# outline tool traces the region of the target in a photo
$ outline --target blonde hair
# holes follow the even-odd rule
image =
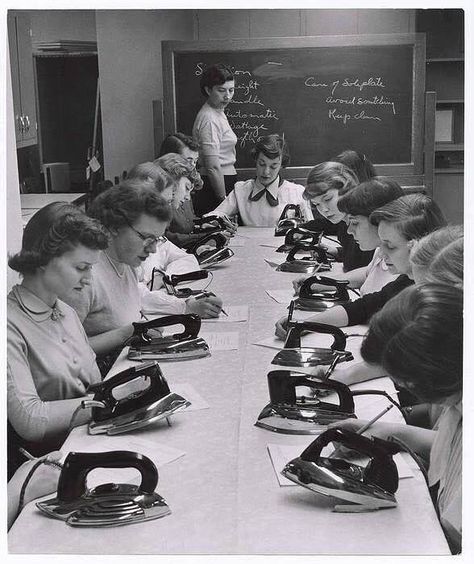
[[[425,271],[424,277],[425,281],[446,283],[452,285],[462,285],[463,281],[463,230],[462,226],[457,225],[455,226],[447,226],[435,231],[415,242],[410,255],[410,262],[415,266]]]

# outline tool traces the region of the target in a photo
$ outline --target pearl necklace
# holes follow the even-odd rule
[[[121,273],[120,270],[119,272],[118,265],[123,264],[118,261],[116,261],[109,256],[108,253],[104,250],[103,252],[111,265],[113,269],[119,278],[123,277],[125,273],[125,267]]]

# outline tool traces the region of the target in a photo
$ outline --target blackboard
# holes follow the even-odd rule
[[[165,90],[164,95],[165,129],[191,133],[195,116],[205,100],[199,89],[200,74],[207,65],[219,62],[229,65],[235,72],[236,91],[233,102],[225,109],[229,121],[238,138],[236,167],[240,169],[253,168],[254,164],[249,154],[250,148],[260,136],[270,133],[283,133],[290,146],[292,167],[309,167],[335,156],[344,149],[353,148],[363,152],[375,163],[414,173],[422,171],[424,67],[424,38],[416,34],[401,35],[380,35],[240,40],[196,42],[163,42]]]

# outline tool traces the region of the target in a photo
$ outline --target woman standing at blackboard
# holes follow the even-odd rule
[[[204,182],[203,189],[195,196],[194,204],[197,215],[201,215],[216,208],[232,190],[237,178],[235,167],[236,155],[235,147],[237,142],[237,137],[230,126],[224,111],[234,95],[234,77],[230,68],[222,64],[209,66],[203,73],[200,80],[200,87],[202,94],[208,99],[197,114],[193,127],[193,136],[199,146],[200,171]]]

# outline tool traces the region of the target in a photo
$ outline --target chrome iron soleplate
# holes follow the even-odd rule
[[[86,527],[109,527],[126,525],[161,518],[171,513],[170,509],[163,498],[157,493],[149,494],[141,492],[137,486],[129,484],[103,484],[97,488],[89,491],[84,495],[70,502],[64,502],[56,497],[36,504],[40,510],[50,516],[65,521],[69,526]],[[100,489],[100,493],[95,492]]]
[[[347,303],[345,300],[344,302],[338,301],[334,301],[323,299],[313,298],[315,299],[307,298],[298,298],[294,300],[295,304],[295,308],[305,311],[324,311],[333,307]]]
[[[128,432],[145,427],[166,418],[179,411],[181,411],[192,404],[177,393],[171,393],[166,396],[156,401],[149,405],[130,413],[115,417],[105,421],[96,422],[92,421],[89,423],[88,432],[92,435],[105,433],[109,435],[114,435]]]
[[[261,412],[255,425],[264,429],[283,434],[299,434],[306,435],[319,434],[327,429],[327,426],[331,423],[355,417],[353,413],[342,412],[341,410],[318,409],[316,405],[313,407],[274,405],[269,404]],[[317,400],[314,400],[314,404],[317,404]]]
[[[285,272],[306,273],[312,273],[317,270],[319,272],[332,270],[330,265],[321,265],[318,262],[309,260],[294,260],[296,261],[285,262],[280,265],[275,270]]]
[[[348,472],[336,472],[330,468],[331,464],[324,465],[324,461],[329,461],[329,459],[321,458],[319,464],[297,458],[288,463],[281,472],[284,477],[297,484],[322,495],[339,499],[363,506],[369,509],[378,509],[396,507],[397,503],[394,495],[373,484],[366,484],[356,479],[352,479],[347,476]],[[347,464],[348,469],[360,477],[363,469],[355,464]]]
[[[301,367],[308,368],[331,364],[336,354],[340,356],[342,352],[319,348],[311,347],[301,347],[299,348],[294,348],[282,349],[277,353],[272,361],[272,364],[287,367]],[[345,354],[340,361],[346,361],[354,359],[352,355],[349,351],[344,351]]]
[[[161,344],[159,342],[143,345],[139,348],[130,347],[127,357],[131,360],[139,360],[176,361],[194,359],[207,357],[211,355],[208,344],[201,338],[190,339],[192,340]]]
[[[235,255],[230,248],[224,248],[226,249],[221,249],[215,253],[208,257],[207,257],[200,262],[200,267],[204,266],[208,267],[216,265],[221,263]]]

